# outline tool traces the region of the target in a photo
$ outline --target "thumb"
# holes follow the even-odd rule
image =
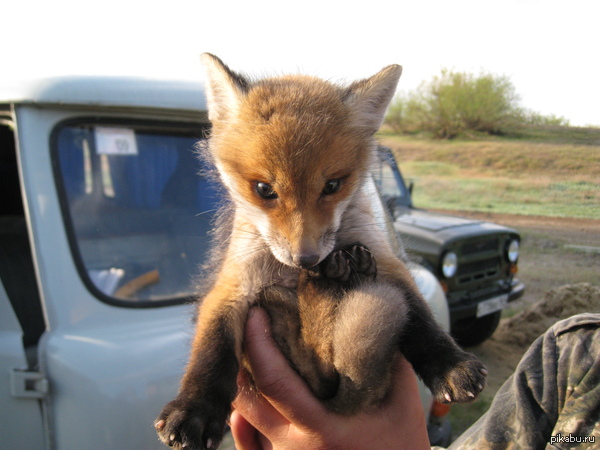
[[[308,426],[313,426],[318,422],[325,412],[324,408],[312,393],[301,377],[292,369],[284,355],[278,349],[270,334],[270,327],[268,315],[262,309],[254,309],[251,313],[246,324],[245,337],[245,347],[255,384],[265,398],[289,421]]]

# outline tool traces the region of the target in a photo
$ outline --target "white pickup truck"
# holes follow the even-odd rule
[[[194,153],[195,144],[206,137],[209,127],[202,84],[139,79],[74,77],[17,84],[0,89],[0,411],[0,447],[8,449],[142,449],[161,448],[152,423],[163,405],[175,395],[186,360],[193,327],[195,281],[208,251],[212,218],[218,202],[218,191],[203,174]],[[442,326],[449,328],[448,305],[436,278],[426,270],[415,266],[413,273]],[[433,400],[423,387],[422,396],[430,420],[432,441],[444,443],[449,434],[447,422],[429,414]],[[393,230],[379,196],[373,196],[383,220]]]

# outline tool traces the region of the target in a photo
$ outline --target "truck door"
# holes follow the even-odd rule
[[[5,413],[0,421],[1,446],[8,448],[46,448],[41,400],[45,397],[47,384],[38,370],[35,356],[37,343],[45,327],[33,266],[28,234],[21,195],[12,119],[0,116],[0,339],[0,409]]]
[[[39,344],[40,367],[49,381],[49,392],[46,399],[48,422],[52,430],[52,446],[58,449],[161,449],[152,423],[164,404],[176,394],[186,360],[192,331],[194,279],[206,258],[208,234],[215,198],[206,193],[210,183],[198,175],[199,167],[194,146],[203,133],[202,126],[144,119],[126,120],[97,112],[92,119],[87,111],[55,110],[23,106],[17,110],[19,146],[38,274],[48,327]]]

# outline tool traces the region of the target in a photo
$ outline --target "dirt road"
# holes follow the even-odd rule
[[[529,229],[541,231],[548,231],[559,236],[567,236],[571,239],[579,241],[590,242],[600,245],[600,220],[560,217],[549,217],[485,213],[461,211],[439,211],[445,213],[495,222],[500,224],[519,229]]]

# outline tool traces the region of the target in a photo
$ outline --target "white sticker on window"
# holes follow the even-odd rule
[[[96,127],[95,132],[96,148],[98,154],[115,155],[137,155],[138,153],[137,145],[134,130],[127,128]]]

